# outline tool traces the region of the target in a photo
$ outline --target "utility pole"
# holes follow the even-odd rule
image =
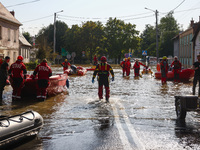
[[[53,51],[55,55],[56,43],[56,13],[54,13],[54,38]],[[54,64],[55,62],[55,57],[54,59]]]
[[[62,10],[58,12],[55,12],[54,15],[54,38],[53,49],[54,55],[56,51],[56,17],[57,13],[62,12],[64,11]],[[54,63],[57,63],[55,61],[55,57],[54,59]]]
[[[158,47],[158,10],[155,10],[155,11],[151,9],[145,7],[145,9],[153,11],[155,13],[156,21],[156,51],[157,63],[159,58]]]
[[[156,51],[157,63],[159,58],[158,47],[158,11],[156,9],[155,13],[156,19]]]

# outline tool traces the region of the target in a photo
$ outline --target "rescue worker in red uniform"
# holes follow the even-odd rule
[[[2,65],[3,61],[4,60],[0,59],[0,67]]]
[[[174,58],[175,59],[170,66],[172,67],[173,65],[174,78],[174,82],[180,82],[179,78],[179,74],[181,70],[182,65],[178,59],[176,55]]]
[[[48,66],[47,61],[45,58],[35,69],[33,73],[33,80],[35,77],[37,73],[38,75],[38,80],[37,85],[38,83],[37,92],[37,99],[40,100],[45,100],[46,98],[47,92],[47,88],[49,85],[49,77],[52,76],[52,71],[50,67]]]
[[[101,63],[97,65],[95,70],[93,74],[92,83],[94,83],[94,80],[97,74],[98,74],[98,95],[100,100],[103,99],[103,86],[105,86],[106,96],[105,94],[106,102],[109,102],[110,93],[109,84],[109,76],[111,72],[112,77],[112,81],[114,81],[114,73],[112,68],[107,62],[107,58],[104,56],[102,56],[101,59]]]
[[[1,102],[3,98],[2,97],[3,92],[4,88],[6,85],[6,81],[8,77],[8,69],[9,65],[8,64],[10,60],[10,57],[8,56],[6,56],[3,62],[0,67],[0,100]]]
[[[68,66],[72,66],[71,65],[68,61],[67,59],[64,60],[66,61],[60,64],[63,66],[63,71],[64,71],[70,67]]]
[[[23,63],[23,58],[22,56],[18,56],[17,59],[17,61],[10,66],[9,72],[10,76],[12,79],[13,83],[11,84],[13,88],[12,98],[13,100],[17,99],[21,99],[21,89],[23,88],[25,80],[26,80],[26,76],[27,72],[25,65]]]
[[[126,71],[125,65],[126,59],[125,57],[124,59],[120,64],[120,66],[122,67],[123,77]]]
[[[133,67],[134,71],[135,78],[136,76],[137,78],[140,74],[140,65],[141,65],[145,67],[147,67],[145,65],[138,61],[138,59],[136,59],[136,61]]]
[[[98,63],[98,59],[96,55],[94,55],[93,62],[94,60],[94,65],[97,65]]]
[[[168,70],[169,66],[168,67],[167,57],[165,56],[164,55],[163,59],[160,64],[161,72],[161,82],[162,84],[166,84]]]
[[[130,57],[128,57],[127,61],[125,63],[126,72],[126,76],[129,76],[130,74],[130,70],[131,66]]]

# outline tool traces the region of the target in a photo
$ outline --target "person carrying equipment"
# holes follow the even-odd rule
[[[179,77],[179,72],[180,74],[182,64],[180,62],[177,57],[176,55],[174,58],[175,59],[170,66],[171,68],[173,65],[174,78],[174,82],[180,82]]]
[[[114,81],[114,73],[112,68],[107,62],[107,58],[104,56],[102,56],[101,59],[101,63],[97,65],[95,70],[93,74],[92,81],[93,84],[94,82],[94,80],[97,74],[98,74],[98,95],[100,100],[103,99],[103,85],[105,86],[106,96],[105,94],[106,102],[109,102],[110,93],[109,84],[109,76],[111,72],[112,77],[112,81]]]
[[[61,62],[61,66],[63,66],[63,71],[64,71],[70,67],[68,66],[72,66],[71,65],[66,58],[65,60],[62,64]]]
[[[167,57],[165,56],[163,56],[163,58],[160,64],[161,72],[161,83],[164,84],[166,83],[168,70],[169,66],[168,67]]]
[[[129,76],[130,74],[130,70],[131,66],[130,57],[128,57],[127,61],[125,63],[126,72],[126,76]]]
[[[12,85],[13,89],[12,98],[13,100],[17,99],[21,99],[21,91],[24,85],[26,78],[26,76],[27,72],[26,67],[23,63],[23,58],[22,56],[18,56],[17,59],[17,61],[10,66],[9,73],[12,80],[13,81],[11,85]]]
[[[0,100],[1,102],[3,98],[2,97],[4,88],[6,85],[6,81],[8,77],[8,70],[9,64],[8,64],[10,60],[10,57],[8,56],[6,56],[3,62],[0,67]]]
[[[125,65],[126,59],[125,57],[122,62],[121,61],[120,66],[122,67],[123,77],[126,71]]]
[[[46,98],[47,93],[47,89],[49,85],[49,77],[52,76],[52,71],[50,67],[48,66],[47,61],[48,60],[44,59],[43,60],[35,69],[33,73],[33,80],[35,77],[37,73],[38,75],[38,79],[37,86],[38,84],[37,91],[37,98],[38,100],[42,99],[40,100],[45,100]]]
[[[136,59],[136,61],[133,67],[134,71],[134,73],[135,77],[141,76],[140,75],[140,65],[145,66],[143,67],[147,67],[145,65],[138,61],[138,59]]]

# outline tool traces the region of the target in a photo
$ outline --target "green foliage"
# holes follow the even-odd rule
[[[23,35],[27,41],[31,44],[33,44],[32,39],[31,41],[31,36],[29,32],[24,32]]]
[[[29,70],[33,70],[38,66],[36,65],[40,65],[39,64],[37,59],[36,61],[28,63],[24,63],[28,71]]]
[[[36,47],[38,48],[37,57],[39,59],[47,58],[49,60],[54,60],[57,55],[61,55],[61,49],[63,48],[70,53],[75,52],[76,56],[74,60],[76,64],[77,63],[85,63],[88,59],[91,63],[95,54],[99,57],[103,55],[108,56],[113,59],[118,60],[118,64],[126,52],[127,54],[130,48],[135,50],[134,51],[133,57],[142,57],[142,50],[147,50],[148,55],[156,56],[156,32],[155,27],[150,25],[146,25],[145,29],[140,36],[138,31],[136,29],[136,25],[134,24],[126,23],[122,20],[114,18],[110,18],[105,25],[100,22],[87,21],[80,26],[74,24],[70,29],[64,22],[58,21],[56,23],[56,53],[53,53],[53,39],[54,27],[51,23],[48,27],[41,29],[37,36],[36,43]],[[167,55],[173,55],[173,43],[172,38],[179,32],[179,28],[177,23],[174,18],[172,13],[168,13],[165,17],[161,18],[160,23],[158,26],[159,30],[159,52],[160,56],[164,54]],[[85,57],[82,57],[82,51],[86,52],[85,53]]]
[[[160,19],[160,24],[158,25],[159,33],[158,37],[159,47],[159,56],[161,57],[165,55],[167,56],[172,55],[173,55],[173,42],[172,38],[176,36],[179,32],[179,26],[173,16],[173,13],[171,12],[164,17]],[[148,51],[148,55],[155,56],[156,56],[156,28],[150,25],[146,25],[145,29],[141,35],[140,36],[142,40],[141,43],[141,49],[146,50]]]

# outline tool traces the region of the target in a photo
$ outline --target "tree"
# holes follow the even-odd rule
[[[32,39],[31,41],[31,36],[29,32],[24,32],[23,35],[28,42],[32,45],[33,43]]]
[[[40,49],[38,50],[43,50],[46,55],[49,59],[53,60],[56,55],[61,54],[61,50],[63,46],[64,48],[65,43],[63,42],[65,42],[63,38],[65,34],[65,32],[68,28],[68,27],[64,22],[58,21],[56,23],[56,51],[54,55],[53,50],[53,45],[54,37],[53,39],[54,31],[54,26],[51,24],[47,27],[42,28],[39,32],[36,38],[36,46]]]
[[[173,12],[169,12],[171,13],[168,13],[165,17],[161,18],[159,26],[160,36],[159,50],[159,54],[163,56],[165,55],[166,56],[173,55],[173,42],[172,38],[176,36],[179,32],[180,31],[179,24],[178,26],[177,22],[173,16]]]
[[[86,51],[86,55],[88,55],[91,62],[94,54],[99,52],[100,50],[104,50],[104,34],[103,27],[102,23],[98,22],[95,22],[89,21],[82,25],[81,34],[82,48]]]
[[[129,24],[125,24],[124,21],[118,20],[115,17],[114,19],[110,18],[109,19],[106,24],[105,30],[105,34],[107,39],[108,49],[108,53],[111,58],[115,58],[115,62],[116,62],[118,58],[118,62],[119,64],[122,56],[122,52],[128,52],[129,48],[135,49],[139,46],[138,44],[139,42],[137,36],[139,32],[135,30],[136,25]]]
[[[156,56],[156,39],[155,41],[156,37],[156,31],[154,27],[148,24],[148,25],[145,26],[145,30],[143,32],[140,36],[141,40],[142,38],[141,43],[141,50],[147,50],[148,54],[148,55],[152,56]]]

